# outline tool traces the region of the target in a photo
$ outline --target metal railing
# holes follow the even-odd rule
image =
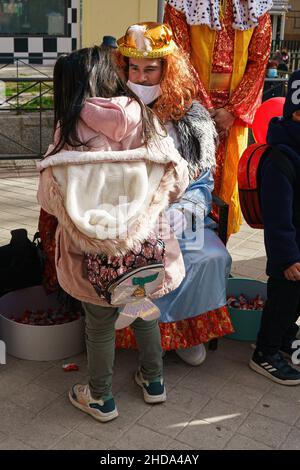
[[[31,76],[33,76],[33,72],[39,74],[34,76],[46,77],[47,78],[52,78],[52,71],[56,61],[58,57],[28,57],[30,56],[22,57],[17,56],[13,57],[9,57],[0,53],[0,80],[4,70],[8,68],[10,69],[10,75],[12,75],[12,71],[15,70],[16,78],[19,78],[22,74],[23,69],[29,69],[31,72]],[[50,70],[51,74],[44,71],[47,70],[47,65]],[[39,64],[42,67],[38,67]]]
[[[300,41],[298,40],[278,40],[274,39],[276,40],[272,40],[271,48],[271,52],[275,52],[277,50],[287,49],[289,51],[299,51],[300,53]]]
[[[287,77],[280,77],[272,79],[270,78],[266,78],[264,84],[263,97],[263,101],[265,101],[271,98],[276,97],[285,97],[287,93],[288,76],[286,73]]]
[[[0,160],[38,159],[42,157],[43,153],[43,112],[53,110],[53,105],[44,106],[43,103],[44,96],[53,97],[53,79],[45,77],[4,77],[0,79],[4,84],[15,85],[16,91],[7,96],[5,92],[8,91],[4,88],[5,97],[0,98],[0,117],[16,115],[18,116],[30,113],[32,118],[38,115],[38,135],[34,136],[34,141],[38,143],[38,149],[34,149],[20,141],[17,129],[13,129],[10,135],[4,133],[0,127]],[[11,146],[16,150],[11,153],[7,153],[1,149],[6,146],[1,145],[1,141],[4,143],[8,141]]]
[[[289,55],[289,60],[288,67],[290,72],[292,72],[299,69],[300,67],[300,41],[288,40],[273,40],[272,43],[270,55],[270,58],[273,58],[275,53],[277,50],[281,51],[282,49],[286,49],[288,51]]]

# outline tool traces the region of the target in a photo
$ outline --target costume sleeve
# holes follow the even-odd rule
[[[271,16],[267,13],[260,18],[252,36],[248,52],[248,61],[244,76],[239,85],[235,90],[232,95],[229,102],[224,108],[247,124],[251,124],[253,120],[256,111],[261,102],[265,75],[266,66],[269,58],[272,34]]]
[[[186,21],[185,15],[181,12],[172,7],[167,3],[165,8],[164,23],[169,24],[173,32],[174,39],[176,43],[188,56],[190,59],[191,51],[191,46],[189,30],[189,26]],[[208,94],[199,78],[197,73],[191,63],[190,64],[191,68],[195,81],[198,91],[197,98],[202,105],[203,105],[208,109],[213,107],[210,99]]]
[[[268,260],[268,264],[277,270],[282,272],[293,264],[300,261],[300,251],[296,239],[296,230],[293,221],[293,189],[292,184],[272,160],[271,156],[263,163],[261,174],[261,203],[264,225],[265,241]]]
[[[212,204],[212,193],[214,186],[214,181],[212,173],[209,169],[208,171],[203,172],[199,178],[188,187],[186,191],[182,197],[179,201],[172,205],[172,208],[177,209],[184,212],[186,218],[190,218],[192,214],[196,216],[203,221],[206,216],[210,213]]]

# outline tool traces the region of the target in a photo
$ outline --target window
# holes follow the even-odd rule
[[[0,36],[65,36],[67,33],[67,0],[0,0]]]

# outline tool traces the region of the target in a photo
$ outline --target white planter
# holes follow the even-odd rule
[[[41,361],[57,360],[72,356],[81,353],[84,349],[85,345],[84,336],[84,317],[62,325],[40,326],[21,324],[9,319],[8,316],[21,317],[25,310],[28,309],[35,311],[39,309],[56,308],[60,307],[56,298],[56,294],[47,295],[42,285],[14,291],[0,297],[0,340],[5,341],[7,354],[23,359]]]

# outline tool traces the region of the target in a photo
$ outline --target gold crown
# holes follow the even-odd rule
[[[159,58],[173,53],[173,52],[176,47],[171,29],[165,24],[153,22],[145,22],[139,23],[133,25],[128,28],[124,36],[117,41],[119,52],[126,57],[139,58]]]

